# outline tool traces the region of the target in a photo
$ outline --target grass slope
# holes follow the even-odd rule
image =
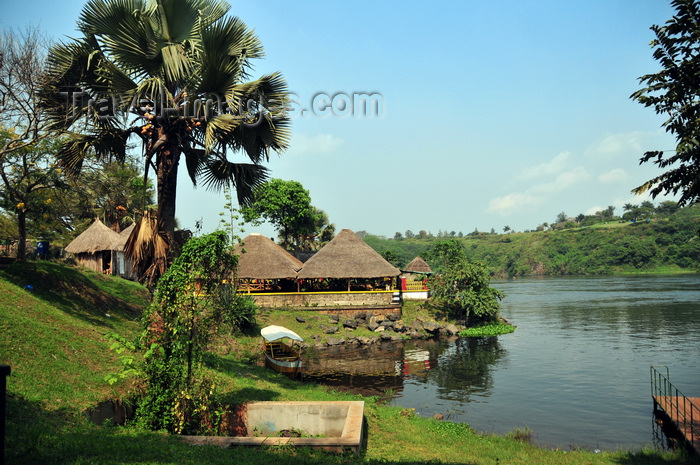
[[[135,426],[116,428],[89,424],[81,415],[84,408],[96,401],[125,394],[106,386],[104,375],[118,368],[105,334],[113,332],[132,338],[138,333],[140,313],[147,303],[148,293],[140,286],[121,280],[50,263],[31,263],[0,269],[0,362],[12,365],[12,375],[8,378],[6,458],[8,463],[19,464],[325,464],[372,464],[439,463],[462,464],[594,464],[641,465],[661,463],[671,465],[698,464],[697,459],[678,454],[661,454],[654,452],[568,452],[544,450],[513,438],[478,434],[466,425],[417,417],[412,410],[381,405],[375,398],[366,398],[367,448],[360,456],[335,455],[314,451],[285,448],[238,448],[194,447],[183,444],[176,438],[159,432],[144,431]],[[232,404],[256,400],[357,400],[359,396],[334,392],[320,386],[293,382],[261,366],[251,352],[258,337],[224,338],[206,360],[224,402]]]
[[[112,394],[103,379],[106,374],[117,369],[114,355],[108,351],[109,341],[104,335],[114,332],[131,337],[138,331],[140,315],[149,298],[147,290],[133,283],[47,262],[13,264],[0,272],[0,362],[12,367],[11,388],[28,400],[44,402],[49,409],[63,406],[86,407]]]

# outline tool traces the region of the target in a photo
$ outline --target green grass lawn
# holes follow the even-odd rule
[[[294,382],[261,366],[258,336],[221,337],[206,361],[211,376],[217,384],[222,401],[231,404],[253,401],[282,400],[365,400],[367,446],[360,455],[339,455],[293,448],[224,448],[184,445],[176,437],[159,432],[145,431],[134,426],[112,427],[90,424],[83,416],[83,409],[101,400],[128,397],[127,387],[121,383],[111,387],[103,378],[120,367],[115,354],[109,351],[108,335],[113,332],[132,339],[138,333],[140,316],[150,297],[145,289],[131,282],[56,264],[42,262],[16,265],[0,269],[0,363],[12,365],[12,374],[8,379],[6,457],[10,464],[362,464],[446,463],[453,464],[661,464],[675,465],[700,463],[682,453],[663,454],[653,451],[616,452],[554,451],[531,446],[521,430],[505,437],[480,434],[466,425],[417,417],[412,410],[383,405],[377,399],[336,392],[322,386]],[[260,315],[261,325],[269,321],[286,325],[308,335],[308,325],[298,324],[292,311],[267,311]],[[417,317],[421,310],[411,306],[405,313],[407,319]]]

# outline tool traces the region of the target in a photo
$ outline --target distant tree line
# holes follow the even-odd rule
[[[468,261],[484,263],[492,276],[507,277],[537,275],[588,274],[603,274],[615,272],[697,270],[700,262],[700,206],[679,208],[674,202],[663,202],[657,206],[645,201],[639,205],[625,205],[623,216],[615,216],[613,208],[577,220],[566,217],[566,221],[558,221],[544,229],[515,234],[473,234],[454,239],[464,245]],[[443,240],[436,238],[394,240],[366,234],[363,240],[400,269],[417,256],[428,258],[432,249]],[[427,260],[432,267],[440,265]],[[563,213],[555,219],[563,220]]]

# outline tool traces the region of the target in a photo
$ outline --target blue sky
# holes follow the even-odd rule
[[[652,57],[650,25],[663,23],[674,14],[669,4],[661,0],[506,1],[469,1],[409,2],[399,3],[376,1],[337,2],[232,1],[231,13],[254,28],[266,49],[266,58],[255,63],[254,76],[281,70],[298,103],[292,124],[293,137],[290,149],[281,156],[273,155],[268,166],[272,177],[298,181],[311,192],[312,204],[326,211],[336,227],[389,236],[410,231],[502,231],[506,225],[517,231],[533,229],[543,222],[551,223],[561,211],[570,216],[589,214],[613,204],[621,215],[623,205],[649,199],[632,195],[630,190],[661,172],[655,166],[637,164],[644,150],[673,149],[673,139],[660,128],[664,119],[628,98],[639,86],[639,76],[660,70]],[[55,40],[75,34],[75,24],[84,1],[2,0],[1,28],[37,25]],[[177,218],[185,229],[201,218],[205,232],[216,229],[225,202],[222,195],[195,188],[184,175],[178,187]],[[373,95],[381,105],[381,115],[342,107],[355,95]],[[246,227],[246,231],[274,235],[271,226]]]

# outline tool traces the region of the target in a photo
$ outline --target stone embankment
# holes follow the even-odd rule
[[[300,323],[310,323],[309,330],[315,326],[319,327],[319,333],[323,333],[326,337],[315,335],[310,337],[315,341],[303,343],[305,348],[312,347],[319,349],[342,344],[350,344],[369,345],[381,341],[389,341],[398,342],[410,339],[423,339],[441,336],[456,336],[466,326],[453,324],[442,324],[431,321],[415,320],[410,324],[405,324],[398,314],[390,314],[377,316],[370,313],[362,313],[352,318],[344,318],[338,315],[317,315],[307,318],[299,316],[295,319]],[[357,335],[359,331],[362,335]]]

